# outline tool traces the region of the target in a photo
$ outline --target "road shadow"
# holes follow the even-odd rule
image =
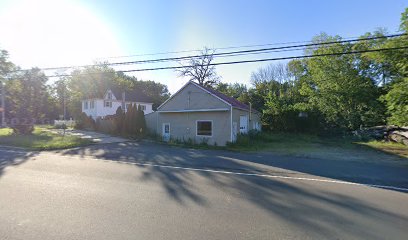
[[[291,184],[291,182],[257,177],[226,176],[209,172],[204,172],[213,185],[224,192],[229,192],[238,196],[269,213],[273,217],[277,217],[283,220],[295,229],[315,234],[317,238],[324,238],[337,239],[344,238],[345,235],[351,238],[362,239],[384,239],[384,235],[391,238],[403,236],[408,226],[408,218],[406,212],[393,212],[382,209],[382,204],[377,204],[355,197],[353,193],[349,194],[337,193],[334,191],[325,191],[320,188],[300,187],[296,184]]]
[[[378,166],[370,170],[362,169],[358,164],[342,166],[336,163],[332,166],[326,162],[309,162],[303,159],[295,160],[284,157],[279,157],[268,154],[241,154],[222,151],[213,151],[179,148],[156,144],[136,143],[124,143],[120,144],[106,145],[102,148],[97,146],[56,152],[63,155],[92,156],[99,159],[116,160],[120,163],[131,162],[133,166],[142,170],[142,175],[134,180],[158,183],[164,189],[170,199],[183,206],[190,204],[196,204],[205,208],[217,207],[212,202],[211,192],[222,193],[227,193],[262,210],[272,217],[281,219],[289,226],[295,229],[310,233],[317,238],[341,238],[345,235],[351,238],[374,239],[382,239],[386,236],[393,238],[400,237],[408,227],[408,221],[406,210],[399,212],[385,210],[382,205],[365,198],[360,195],[354,196],[353,190],[333,191],[327,191],[328,188],[321,187],[299,186],[299,182],[281,180],[272,178],[256,177],[228,174],[221,174],[213,171],[214,170],[248,173],[264,173],[272,175],[289,176],[303,174],[313,174],[319,177],[331,177],[335,168],[341,172],[355,167],[353,174],[376,174]],[[388,190],[383,190],[383,194],[402,197],[405,193]],[[207,169],[211,171],[190,171],[184,168],[201,169]],[[340,175],[339,180],[351,180],[345,175]],[[203,189],[203,181],[212,187]],[[319,172],[315,167],[322,167]],[[368,181],[370,177],[361,178]],[[363,192],[370,188],[362,188]],[[337,187],[333,184],[333,190]]]
[[[37,152],[30,152],[22,150],[12,150],[14,149],[0,147],[0,178],[4,173],[5,169],[10,166],[16,166],[22,164],[28,160],[29,159],[37,155],[39,153]]]
[[[216,170],[220,170],[262,173],[266,174],[291,176],[294,175],[310,175],[321,177],[372,185],[379,185],[392,186],[400,188],[408,188],[408,167],[400,165],[395,165],[378,162],[372,162],[344,161],[328,159],[294,157],[290,156],[275,155],[271,153],[242,153],[218,150],[203,150],[182,148],[153,143],[139,143],[129,142],[127,143],[111,144],[61,151],[59,153],[67,155],[93,156],[102,159],[117,160],[133,162],[196,168],[206,168]]]

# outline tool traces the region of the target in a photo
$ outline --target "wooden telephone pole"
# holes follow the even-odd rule
[[[3,127],[6,127],[5,114],[5,86],[3,82],[4,81],[0,81],[0,99],[1,103],[0,107],[1,117],[1,122]]]

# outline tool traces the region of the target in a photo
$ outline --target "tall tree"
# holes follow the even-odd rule
[[[148,80],[140,80],[133,76],[129,76],[124,74],[118,71],[118,75],[120,79],[123,79],[123,81],[127,82],[127,89],[129,90],[133,89],[137,89],[143,92],[143,93],[151,98],[153,103],[153,110],[156,110],[159,105],[161,104],[170,97],[170,94],[166,85],[156,82]]]
[[[248,92],[246,85],[238,83],[229,84],[225,83],[219,83],[216,88],[216,90],[221,92],[228,96],[238,99]]]
[[[368,77],[360,74],[359,70],[355,63],[359,61],[359,55],[341,55],[333,56],[319,57],[308,59],[306,63],[309,78],[302,85],[301,93],[308,98],[308,103],[319,110],[325,117],[328,124],[345,129],[355,129],[361,125],[371,125],[381,123],[384,117],[383,110],[379,101],[378,102],[379,93],[374,81]],[[350,52],[354,46],[350,43],[339,43],[328,46],[321,46],[306,50],[316,54],[320,54],[344,52]],[[328,41],[332,42],[341,40],[339,36],[333,37],[323,34],[313,38],[315,43]]]
[[[26,71],[22,74],[15,76],[12,80],[8,81],[6,86],[7,90],[8,114],[9,118],[13,119],[12,125],[31,125],[35,123],[48,123],[50,119],[55,117],[54,112],[54,108],[47,84],[47,78],[42,71],[34,67],[33,69]]]
[[[389,92],[381,98],[386,102],[387,110],[389,115],[388,119],[388,123],[391,124],[401,126],[408,126],[408,78],[404,78],[403,80],[399,82],[392,85]]]
[[[403,126],[408,126],[408,55],[406,49],[382,53],[374,57],[374,59],[380,62],[386,62],[392,71],[390,77],[392,80],[389,85],[385,86],[388,91],[381,99],[384,101],[387,109],[388,117],[388,123]],[[403,35],[397,38],[391,39],[384,43],[384,47],[397,47],[408,46],[408,35]],[[401,15],[401,19],[400,30],[406,34],[408,33],[408,9],[407,7]]]
[[[1,50],[0,48],[0,108],[2,108],[0,114],[0,126],[4,126],[6,123],[5,107],[6,103],[5,98],[5,83],[8,76],[14,67],[15,67],[13,63],[8,60],[9,56],[7,51],[5,50]]]
[[[199,84],[203,86],[210,87],[215,87],[219,83],[220,79],[216,72],[215,66],[211,65],[214,58],[214,50],[210,50],[209,48],[204,48],[201,53],[198,57],[191,57],[186,63],[180,62],[183,68],[177,71],[180,77],[188,77],[190,81],[195,81]]]

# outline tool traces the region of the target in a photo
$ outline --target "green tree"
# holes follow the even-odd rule
[[[359,70],[355,63],[359,61],[359,55],[340,55],[336,56],[319,57],[308,59],[306,63],[308,74],[308,78],[303,82],[300,91],[302,95],[306,96],[311,107],[319,110],[324,116],[327,123],[334,127],[339,127],[343,129],[357,129],[360,125],[369,126],[380,123],[384,120],[383,109],[378,99],[380,93],[376,87],[375,82],[370,78],[360,74]],[[321,54],[341,52],[348,52],[352,50],[353,46],[351,43],[339,44],[328,45],[306,50],[316,54]],[[339,36],[333,37],[323,34],[314,38],[314,42],[337,41],[341,40]]]
[[[86,98],[90,98],[103,95],[108,88],[114,86],[118,86],[121,80],[113,69],[103,64],[100,65],[89,67],[80,70],[76,70],[66,79],[67,92],[70,98],[67,104],[68,111],[76,118],[81,115],[81,101]]]
[[[115,129],[116,133],[121,134],[124,127],[125,119],[125,115],[124,111],[123,111],[121,106],[119,106],[116,111],[115,116]]]
[[[143,110],[142,109],[140,105],[138,105],[136,119],[136,123],[135,121],[136,127],[136,135],[139,137],[143,137],[145,135],[146,131],[146,123]]]
[[[153,110],[156,110],[159,105],[161,104],[170,97],[170,94],[166,85],[152,81],[148,80],[140,80],[133,76],[129,76],[124,74],[120,72],[118,72],[118,76],[125,82],[126,82],[127,89],[131,90],[133,89],[137,89],[144,93],[144,94],[152,99],[153,105]]]
[[[247,94],[248,90],[246,86],[247,85],[236,83],[230,84],[224,83],[220,83],[214,88],[218,91],[226,95],[234,98],[239,99],[242,95]]]
[[[8,81],[6,86],[7,92],[6,98],[8,103],[8,116],[13,120],[11,125],[19,126],[24,125],[31,126],[35,123],[48,123],[54,116],[54,109],[47,84],[47,77],[38,68],[34,68],[16,76],[9,81]]]
[[[15,67],[13,63],[8,60],[9,56],[7,51],[6,50],[2,50],[0,49],[0,98],[0,107],[4,107],[5,105],[5,96],[1,95],[1,94],[5,92],[5,86],[8,76]],[[3,126],[6,122],[6,117],[4,108],[3,110],[0,114],[0,122],[1,120],[0,126]]]
[[[127,110],[125,114],[123,127],[122,130],[122,134],[127,135],[131,135],[133,130],[132,128],[132,124],[134,121],[134,117],[133,110],[134,112],[134,107],[135,106],[131,105],[127,107]]]
[[[387,110],[389,114],[388,123],[401,126],[408,126],[408,78],[406,78],[402,81],[394,84],[388,93],[381,98],[386,102],[387,106]]]
[[[387,120],[389,124],[404,125],[408,125],[407,116],[407,107],[408,109],[407,96],[408,63],[407,50],[402,48],[401,50],[397,50],[373,53],[371,54],[367,54],[367,58],[376,64],[381,66],[382,75],[381,76],[389,81],[384,81],[381,87],[384,94],[381,98],[386,105],[388,117]],[[403,47],[408,45],[408,37],[407,35],[403,35],[398,37],[386,40],[379,44],[378,48],[388,48]],[[404,33],[408,34],[408,9],[407,7],[401,16],[400,30]]]

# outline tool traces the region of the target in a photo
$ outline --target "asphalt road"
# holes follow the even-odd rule
[[[0,147],[0,239],[207,239],[405,239],[408,234],[408,193],[403,190],[408,187],[408,168],[384,164],[364,164],[365,168],[358,163],[348,161],[343,163],[284,157],[267,154],[242,154],[219,151],[193,150],[146,143],[121,143],[66,151],[44,152],[28,152]],[[351,183],[349,182],[389,186],[390,189]]]

